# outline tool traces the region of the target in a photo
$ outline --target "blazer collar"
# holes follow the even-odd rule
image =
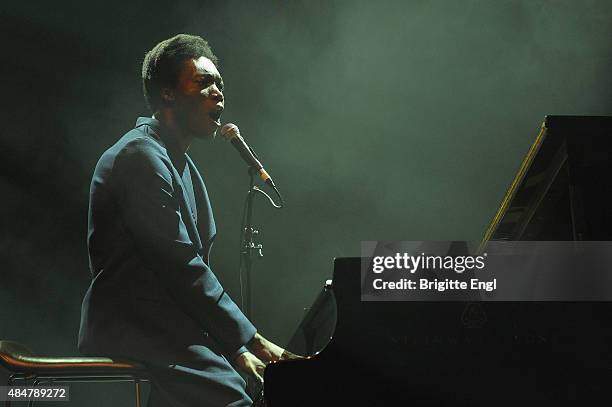
[[[150,117],[138,117],[136,123],[135,128],[146,126],[149,130],[148,134],[156,139],[173,155],[178,158],[178,157],[182,158],[187,153],[181,149],[177,140],[173,137],[166,134],[162,131],[161,123],[157,119]]]
[[[157,119],[150,117],[138,117],[136,121],[136,123],[135,127],[139,127],[145,125],[147,125],[151,127],[155,132],[159,132],[160,127],[160,123]]]

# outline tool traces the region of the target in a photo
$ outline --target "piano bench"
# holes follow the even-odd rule
[[[149,381],[145,367],[137,363],[129,361],[121,361],[103,357],[68,357],[38,356],[24,345],[10,341],[0,341],[0,362],[11,374],[8,381],[8,386],[13,386],[19,380],[23,386],[35,386],[42,384],[77,382],[133,382],[135,387],[135,407],[141,407],[140,383]],[[7,400],[4,407],[10,407],[12,401]],[[29,401],[29,406],[33,406],[34,400]]]

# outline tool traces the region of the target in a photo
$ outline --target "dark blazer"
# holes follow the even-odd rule
[[[91,184],[88,224],[88,245],[92,282],[83,299],[78,349],[85,354],[120,356],[147,362],[166,364],[194,356],[184,350],[190,345],[201,344],[227,355],[233,355],[254,336],[256,330],[224,290],[209,266],[209,254],[216,232],[211,206],[203,180],[189,157],[177,149],[172,139],[161,134],[158,121],[151,118],[139,118],[134,129],[128,132],[102,155],[96,167]],[[185,165],[190,166],[197,208],[191,208],[180,174]],[[191,216],[197,212],[198,222]]]

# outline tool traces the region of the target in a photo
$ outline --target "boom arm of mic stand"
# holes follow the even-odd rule
[[[274,186],[274,189],[279,198],[280,202],[280,204],[276,204],[271,196],[269,195],[264,191],[256,186],[253,186],[251,190],[252,192],[256,192],[261,194],[265,196],[273,207],[277,209],[281,209],[283,206],[283,199],[278,191]]]

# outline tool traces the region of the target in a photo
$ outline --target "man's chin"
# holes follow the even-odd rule
[[[195,138],[202,140],[213,140],[216,138],[217,132],[217,128],[213,129],[207,129],[204,131],[195,132],[194,134]]]

